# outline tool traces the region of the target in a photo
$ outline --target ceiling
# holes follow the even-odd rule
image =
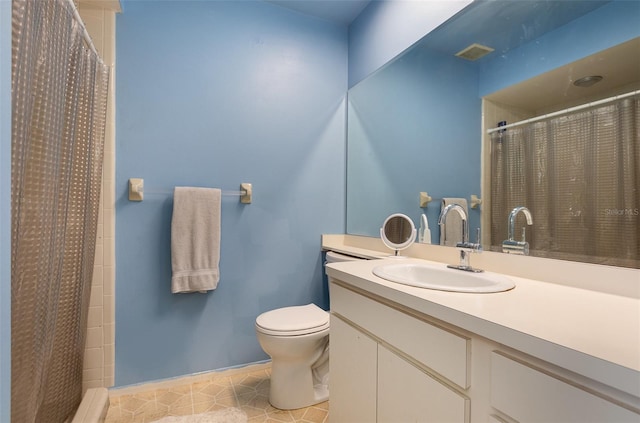
[[[638,60],[638,51],[640,51],[640,37],[639,37],[540,75],[517,85],[502,90],[485,97],[490,100],[523,110],[530,111],[537,115],[565,108],[634,90],[640,89],[640,60]],[[575,87],[572,83],[577,79],[590,75],[598,75],[603,77],[602,81],[588,88]]]
[[[610,2],[609,0],[569,1],[528,0],[524,1],[475,1],[455,17],[446,22],[439,28],[431,33],[420,42],[426,47],[450,54],[454,54],[473,43],[477,43],[493,48],[498,54],[507,52],[519,46],[532,41],[549,32],[561,27],[571,21],[596,9]]]
[[[340,24],[345,25],[349,25],[362,11],[372,0],[263,0],[269,3],[295,11],[305,15],[312,16]],[[101,5],[114,10],[121,10],[121,4],[126,7],[126,3],[137,1],[148,1],[146,0],[73,0],[80,3]],[[166,1],[164,0],[149,0],[152,1]],[[218,1],[216,0],[204,0],[207,1]]]
[[[303,14],[313,16],[341,24],[348,25],[355,19],[370,2],[372,0],[264,0],[270,3],[299,12]]]
[[[460,13],[426,36],[416,44],[416,48],[452,56],[473,43],[489,46],[496,50],[475,62],[478,66],[485,60],[489,60],[531,42],[552,31],[561,30],[564,25],[607,4],[611,0],[567,1],[532,0],[520,1],[482,1],[473,2]],[[543,74],[517,85],[486,96],[490,100],[534,113],[542,114],[639,88],[640,62],[638,55],[640,48],[639,38]],[[604,77],[603,81],[587,89],[573,86],[571,82],[588,75],[599,75]]]

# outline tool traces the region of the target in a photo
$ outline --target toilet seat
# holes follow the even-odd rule
[[[290,336],[312,334],[329,328],[329,314],[314,304],[310,304],[302,306],[292,306],[273,310],[263,313],[256,318],[256,329],[265,334],[277,336]]]

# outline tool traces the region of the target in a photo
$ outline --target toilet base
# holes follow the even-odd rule
[[[290,362],[279,366],[277,362],[272,362],[272,366],[270,386],[269,401],[273,407],[284,410],[290,410],[308,407],[329,400],[329,389],[327,385],[319,384],[314,385],[312,370],[307,363],[303,363],[299,366],[294,365]]]

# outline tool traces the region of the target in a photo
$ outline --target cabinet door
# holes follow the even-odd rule
[[[332,423],[371,423],[376,421],[376,395],[377,343],[373,340],[338,317],[332,314],[330,325],[330,414]]]
[[[383,346],[379,345],[378,350],[378,423],[388,422],[392,423],[405,422],[464,423],[469,421],[469,399],[451,389]]]
[[[548,422],[579,423],[592,422],[639,423],[640,415],[636,413],[563,381],[553,376],[510,358],[497,352],[493,352],[491,360],[491,402],[493,406],[514,419],[524,422]]]

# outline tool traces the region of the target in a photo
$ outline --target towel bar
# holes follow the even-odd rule
[[[250,204],[252,201],[252,183],[241,183],[239,191],[222,190],[222,196],[236,196],[240,197],[240,202],[244,204]],[[129,178],[129,201],[143,201],[144,197],[144,180],[141,178]],[[172,195],[174,191],[164,190],[162,191],[147,191],[148,195]]]

